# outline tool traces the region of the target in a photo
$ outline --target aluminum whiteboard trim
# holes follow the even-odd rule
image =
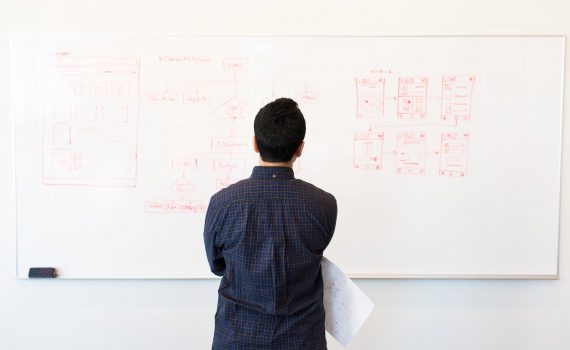
[[[559,276],[560,272],[561,235],[562,205],[562,186],[563,180],[564,148],[564,125],[565,127],[564,119],[566,110],[564,102],[566,94],[566,76],[567,72],[566,67],[566,37],[562,36],[562,48],[563,52],[562,63],[562,83],[561,81],[562,91],[560,105],[561,112],[560,125],[560,137],[559,141],[560,145],[560,154],[559,171],[560,177],[558,185],[559,203],[558,225],[557,262],[557,270],[556,275]]]
[[[10,51],[9,55],[10,77],[9,83],[11,116],[12,126],[12,136],[13,158],[12,162],[13,170],[12,168],[13,182],[14,208],[14,232],[11,234],[15,235],[14,242],[16,250],[15,255],[16,260],[15,265],[15,277],[19,278],[19,265],[18,224],[18,192],[17,187],[16,146],[16,110],[14,98],[15,94],[14,91],[15,73],[14,47],[14,37],[10,34],[10,44],[9,42]]]
[[[395,274],[346,274],[349,278],[354,279],[396,280],[415,280],[419,279],[432,280],[560,280],[559,275],[474,275],[449,275]],[[66,276],[65,275],[54,278],[42,279],[43,280],[220,280],[221,278],[216,276],[194,275],[166,275],[162,276],[150,275],[118,275],[114,276],[94,274],[93,275],[85,274],[80,277]],[[31,278],[23,277],[19,277],[20,280],[28,280]]]
[[[21,37],[63,35],[70,36],[113,37],[183,37],[210,38],[428,38],[494,38],[498,39],[505,38],[557,38],[562,39],[562,92],[560,102],[561,111],[560,120],[560,150],[558,192],[558,222],[556,266],[556,274],[504,275],[489,275],[481,274],[468,275],[397,274],[347,274],[350,278],[359,279],[497,279],[520,280],[558,280],[560,273],[560,251],[562,208],[562,194],[564,154],[564,119],[566,110],[564,102],[566,94],[566,35],[556,34],[518,35],[388,35],[198,35],[176,34],[127,34],[89,33],[10,33],[10,99],[11,99],[13,159],[14,208],[16,257],[15,271],[17,279],[29,279],[20,275],[18,240],[18,207],[16,143],[16,108],[13,97],[15,88],[13,47],[15,38]],[[150,275],[93,275],[83,274],[79,277],[67,277],[63,274],[59,279],[78,280],[87,279],[124,280],[140,280],[155,279],[159,280],[218,279],[218,277],[199,274],[195,275],[166,275],[162,276]]]

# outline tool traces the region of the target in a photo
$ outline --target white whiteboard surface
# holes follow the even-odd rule
[[[557,274],[564,47],[563,37],[197,37],[161,36],[15,35],[12,39],[12,73],[16,161],[18,278],[26,278],[29,267],[46,266],[58,268],[61,278],[211,278],[203,251],[202,228],[209,195],[235,181],[248,177],[257,159],[251,148],[253,118],[260,106],[277,97],[290,96],[298,101],[307,121],[306,149],[295,168],[296,176],[335,194],[339,207],[337,230],[326,255],[353,277],[555,278]]]

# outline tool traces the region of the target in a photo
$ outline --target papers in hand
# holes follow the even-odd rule
[[[370,314],[374,306],[371,300],[334,264],[323,256],[321,264],[324,287],[324,305],[326,314],[325,325],[326,330],[340,343],[346,347],[355,334],[356,334]]]

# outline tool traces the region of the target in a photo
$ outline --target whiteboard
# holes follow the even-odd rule
[[[15,140],[18,278],[26,278],[29,267],[57,267],[61,278],[211,278],[203,247],[202,233],[205,212],[211,194],[249,176],[258,159],[252,150],[253,118],[261,106],[277,97],[288,96],[298,101],[307,121],[306,149],[294,168],[296,177],[311,182],[336,196],[339,209],[336,233],[325,254],[353,277],[556,278],[558,269],[558,247],[564,44],[563,37],[235,37],[55,35],[13,35],[12,40],[12,92]]]

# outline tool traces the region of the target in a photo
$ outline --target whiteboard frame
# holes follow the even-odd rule
[[[564,118],[566,114],[565,106],[567,65],[566,50],[566,36],[562,34],[508,35],[382,35],[198,35],[162,33],[158,34],[119,34],[97,33],[59,33],[55,32],[35,33],[16,32],[9,34],[10,45],[10,81],[13,159],[14,210],[15,230],[15,278],[19,280],[26,280],[30,278],[19,276],[18,209],[17,175],[16,128],[16,110],[14,100],[14,71],[13,42],[19,36],[45,36],[60,35],[75,36],[140,37],[177,37],[200,38],[349,38],[555,38],[562,39],[562,69],[561,82],[562,90],[560,102],[560,124],[559,147],[560,157],[558,165],[559,176],[557,185],[558,189],[558,216],[556,270],[556,274],[525,274],[521,275],[499,274],[391,274],[346,274],[353,279],[385,279],[389,280],[410,279],[449,280],[560,280],[560,255],[562,200],[562,188],[564,153],[563,143],[564,139]],[[150,275],[119,275],[113,276],[91,275],[84,275],[80,277],[68,277],[64,274],[55,279],[76,280],[220,280],[219,276],[179,275],[158,276]]]

